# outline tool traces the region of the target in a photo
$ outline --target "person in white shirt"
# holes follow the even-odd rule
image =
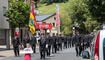
[[[28,43],[27,42],[26,47],[24,50],[25,51],[33,51],[30,44]]]
[[[27,42],[26,47],[24,50],[25,54],[24,60],[31,60],[31,53],[33,53],[33,51],[30,44],[28,43]]]

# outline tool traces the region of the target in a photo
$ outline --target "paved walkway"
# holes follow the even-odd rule
[[[5,45],[2,46],[0,46],[0,60],[1,60],[8,57],[14,56],[14,53],[12,45],[10,50],[7,50]],[[35,48],[37,48],[37,52],[40,52],[38,50],[38,46]],[[24,50],[19,50],[22,51]]]
[[[76,57],[75,54],[75,49],[73,48],[68,48],[70,49],[65,49],[62,51],[57,52],[57,54],[55,54],[50,57],[46,57],[46,59],[44,60],[86,60],[88,59],[83,59],[80,57]],[[22,54],[18,57],[14,57],[13,50],[8,50],[10,51],[3,51],[1,52],[0,50],[0,56],[1,54],[0,60],[24,60],[24,54]],[[41,60],[40,57],[38,49],[36,53],[37,54],[32,54],[32,60]],[[2,58],[1,59],[1,57],[2,57]]]

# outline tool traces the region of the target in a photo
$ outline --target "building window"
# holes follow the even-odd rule
[[[55,23],[53,23],[53,27],[55,27]]]
[[[6,14],[6,7],[3,7],[3,15]]]
[[[56,17],[54,17],[54,20],[56,20]]]

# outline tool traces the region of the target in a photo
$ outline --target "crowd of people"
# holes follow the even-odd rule
[[[76,56],[81,56],[81,52],[85,50],[86,48],[90,47],[92,40],[94,36],[95,35],[86,34],[88,35],[80,34],[78,32],[73,36],[58,34],[56,34],[56,37],[54,33],[51,37],[49,34],[44,35],[46,34],[41,34],[40,39],[38,41],[39,44],[40,58],[43,59],[46,57],[44,56],[51,56],[51,54],[54,54],[58,52],[58,51],[62,51],[63,49],[72,48],[70,47],[75,47],[76,52]],[[26,36],[24,36],[23,43],[22,41],[24,48],[26,48],[26,44],[29,43],[30,44],[32,49],[35,54],[36,52],[36,47],[37,41],[35,35],[34,35],[30,38]],[[15,56],[19,56],[19,43],[18,38],[15,37],[13,40],[13,44],[15,55]]]

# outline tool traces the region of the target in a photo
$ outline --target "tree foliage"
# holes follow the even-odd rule
[[[69,14],[69,15],[73,22],[76,27],[78,27],[83,30],[84,28],[85,30],[85,26],[83,22],[85,22],[88,14],[88,10],[86,4],[84,4],[84,0],[70,0],[68,4],[69,9],[68,7],[67,10]]]
[[[82,32],[88,33],[87,32],[90,33],[90,32],[93,32],[94,30],[98,30],[100,28],[100,23],[98,23],[98,20],[95,19],[95,17],[93,18],[92,14],[95,12],[91,12],[91,10],[92,8],[90,7],[90,3],[89,4],[87,0],[86,1],[85,0],[69,0],[68,5],[67,6],[68,8],[65,10],[68,11],[69,14],[69,16],[73,22],[74,26],[80,28],[82,30]],[[96,16],[98,16],[97,14]],[[91,2],[91,1],[88,1]],[[95,11],[95,10],[92,10]],[[98,13],[97,13],[98,14]]]
[[[18,26],[19,27],[23,27],[27,25],[29,21],[30,9],[30,4],[28,2],[26,3],[25,4],[23,0],[17,1],[13,0],[9,0],[9,8],[6,13],[5,16],[9,18],[9,20],[8,20],[11,28],[14,28]]]
[[[89,6],[89,10],[91,14],[92,18],[96,19],[97,21],[101,23],[105,23],[105,0],[87,0],[87,5]]]
[[[69,35],[72,34],[72,28],[73,26],[72,21],[69,17],[69,15],[67,11],[65,10],[65,6],[64,8],[61,8],[60,11],[61,24],[61,27],[63,31],[63,34]]]
[[[100,22],[99,24],[95,19],[94,21],[90,20],[88,20],[84,22],[85,26],[86,27],[88,32],[90,32],[94,31],[99,30],[100,26]]]

